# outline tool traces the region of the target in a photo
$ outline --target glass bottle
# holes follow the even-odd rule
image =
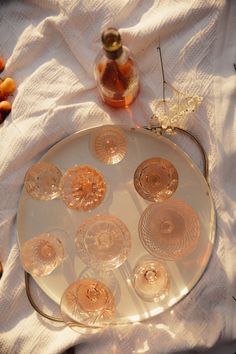
[[[99,92],[104,102],[111,106],[116,108],[127,107],[133,102],[137,95],[139,90],[139,72],[136,64],[130,53],[129,49],[122,45],[120,33],[114,27],[103,30],[101,38],[103,46],[103,50],[98,55],[95,61],[94,74]]]

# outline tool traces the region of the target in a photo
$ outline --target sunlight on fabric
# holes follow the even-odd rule
[[[150,348],[148,344],[148,342],[146,339],[142,344],[142,346],[134,351],[131,352],[134,354],[141,354],[148,353],[148,351]]]

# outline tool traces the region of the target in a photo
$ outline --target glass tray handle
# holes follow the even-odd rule
[[[155,126],[149,127],[146,126],[142,127],[156,134],[169,136],[175,134],[175,133],[179,133],[186,136],[192,140],[198,148],[201,154],[201,155],[203,162],[203,174],[208,184],[209,169],[208,166],[208,160],[207,155],[203,146],[199,140],[198,138],[187,130],[178,127],[168,128],[165,129],[160,126]]]

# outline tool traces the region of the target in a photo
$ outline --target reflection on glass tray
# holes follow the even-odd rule
[[[144,320],[168,309],[185,297],[198,281],[206,268],[212,251],[215,235],[215,214],[210,190],[202,174],[185,153],[169,140],[140,128],[105,126],[90,129],[74,134],[58,143],[43,156],[42,162],[56,166],[49,170],[63,176],[58,188],[58,178],[55,179],[55,188],[51,191],[44,182],[44,173],[40,184],[33,173],[33,188],[37,193],[29,192],[26,181],[20,200],[17,220],[18,238],[21,253],[25,243],[37,235],[45,233],[55,235],[61,242],[64,252],[64,258],[50,274],[41,278],[33,275],[37,283],[47,295],[59,304],[67,289],[82,289],[82,299],[86,283],[93,281],[93,295],[88,289],[92,302],[100,301],[97,290],[101,283],[114,298],[115,314],[112,318],[112,323],[120,323]],[[89,199],[97,181],[102,185],[103,192],[100,200],[96,195],[93,207],[81,207],[81,203]],[[123,151],[118,160],[103,159],[104,152],[111,152],[115,157],[118,146],[122,146]],[[89,176],[89,184],[83,179],[84,173],[80,174],[81,166]],[[74,189],[74,179],[81,182],[81,187]],[[91,228],[98,230],[98,234],[93,240]],[[107,134],[104,142],[101,138],[102,130]],[[81,314],[79,319],[88,318],[87,313]],[[119,246],[119,253],[115,252],[115,241]],[[159,288],[155,291],[154,282],[158,282]],[[113,236],[109,237],[107,230],[111,230]],[[68,177],[70,183],[69,194],[67,183]],[[97,312],[92,314],[92,319],[96,318]],[[76,204],[70,205],[71,199]],[[76,316],[70,313],[69,318]],[[78,199],[80,206],[76,207]],[[40,192],[41,184],[44,189]],[[96,179],[94,183],[94,172]]]

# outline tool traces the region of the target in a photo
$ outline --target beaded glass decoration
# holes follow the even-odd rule
[[[171,134],[173,132],[173,128],[183,126],[188,115],[191,113],[195,112],[202,101],[202,97],[195,95],[189,95],[182,92],[178,90],[172,85],[166,81],[165,76],[163,62],[162,57],[162,53],[160,45],[157,48],[160,56],[162,79],[162,90],[163,88],[162,100],[154,99],[151,104],[151,108],[153,112],[153,116],[151,117],[149,127],[158,126],[167,131]],[[169,89],[170,93],[170,98],[166,98],[166,89]]]
[[[195,112],[202,101],[202,98],[196,95],[192,96],[189,96],[177,90],[171,85],[166,83],[166,85],[170,86],[174,93],[171,98],[167,98],[164,100],[153,100],[151,106],[154,113],[150,120],[150,124],[154,126],[160,126],[164,129],[171,128],[178,126],[183,126],[188,115],[191,113]]]

